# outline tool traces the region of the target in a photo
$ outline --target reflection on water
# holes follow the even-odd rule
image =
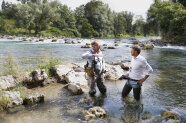
[[[160,117],[162,112],[168,110],[175,110],[186,117],[186,50],[181,49],[159,48],[155,48],[152,50],[146,51],[142,51],[142,55],[148,60],[149,64],[153,67],[154,71],[153,75],[151,75],[143,85],[142,88],[142,99],[140,105],[136,105],[132,103],[132,101],[127,102],[122,100],[121,93],[122,89],[126,81],[106,81],[106,85],[108,89],[107,95],[103,96],[97,93],[96,97],[91,99],[95,102],[91,105],[100,106],[104,107],[109,114],[109,122],[129,122],[127,121],[136,122],[159,122],[156,120],[163,121]],[[13,119],[13,121],[6,121],[9,122],[15,122],[15,123],[31,121],[38,122],[59,122],[63,121],[70,122],[75,122],[79,119],[83,118],[81,111],[85,109],[89,106],[79,106],[79,101],[82,96],[72,96],[67,94],[67,92],[62,91],[59,93],[63,94],[58,98],[47,102],[29,110],[18,111],[16,114],[8,114],[0,113],[0,121],[5,121],[8,119]],[[50,57],[50,48],[52,48],[53,56],[57,57],[62,58],[62,62],[82,62],[81,54],[88,49],[81,49],[80,45],[76,45],[52,44],[32,44],[13,42],[0,42],[0,64],[2,64],[9,53],[11,54],[19,64],[21,64],[25,67],[35,66],[39,63],[43,61],[48,57]],[[105,61],[130,60],[130,48],[123,45],[122,46],[112,50],[105,50],[104,53]],[[133,96],[131,92],[128,98],[133,100]],[[21,118],[15,118],[19,116]]]

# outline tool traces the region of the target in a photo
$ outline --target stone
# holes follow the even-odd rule
[[[106,111],[102,108],[98,106],[91,108],[87,111],[85,116],[85,120],[88,120],[94,118],[104,118],[106,115]]]
[[[32,74],[30,72],[26,72],[23,77],[23,80],[21,80],[25,83],[29,83],[32,82]]]
[[[42,94],[34,93],[36,94],[32,94],[28,96],[24,99],[24,104],[27,105],[32,105],[37,103],[44,102],[44,95]]]
[[[150,50],[154,48],[154,45],[152,44],[142,44],[142,49],[145,50]]]
[[[68,83],[73,83],[78,84],[82,86],[87,86],[87,80],[85,78],[85,72],[78,72],[72,71],[68,73],[65,77],[65,81]]]
[[[120,65],[113,65],[105,64],[105,67],[107,72],[105,74],[105,79],[112,80],[116,80],[124,74],[124,72]]]
[[[119,46],[120,45],[116,43],[115,46]]]
[[[91,48],[91,45],[87,44],[83,46],[80,47],[83,48]]]
[[[52,39],[52,42],[57,42],[57,39]]]
[[[58,81],[54,78],[51,77],[46,79],[42,82],[42,86],[45,86],[56,82]]]
[[[71,68],[64,65],[59,65],[55,66],[57,78],[59,79],[57,80],[61,82],[64,81],[65,77],[67,74],[68,73],[72,70]]]
[[[38,40],[42,42],[45,40],[42,38],[40,39]]]
[[[6,76],[1,76],[0,79],[0,90],[6,90],[11,89],[15,87],[20,83],[17,81],[16,80],[12,75],[8,75]]]
[[[121,66],[122,69],[125,70],[129,70],[130,66],[131,63],[129,62],[125,62],[127,63],[122,63]]]
[[[115,49],[117,48],[113,46],[109,46],[109,47],[106,48],[108,49]]]
[[[134,40],[131,42],[135,45],[141,44],[140,43],[140,41],[136,40]]]
[[[47,77],[48,79],[48,76],[45,71],[44,69],[37,69],[35,70],[31,73],[33,78],[33,81],[36,82],[41,82],[45,80]]]
[[[180,117],[177,113],[170,111],[165,111],[164,113],[163,111],[162,117],[166,119],[172,119],[176,120],[180,118]]]
[[[67,88],[72,94],[77,95],[84,93],[83,92],[83,91],[79,85],[74,83],[69,83],[67,86]]]
[[[103,46],[109,46],[107,44],[103,44]]]
[[[3,104],[7,106],[3,108],[12,108],[23,104],[23,101],[21,97],[20,92],[14,91],[5,91],[0,93],[2,94],[0,95],[4,95],[0,97],[0,101],[4,96],[7,100],[5,103],[7,104]],[[0,107],[2,107],[1,105]]]

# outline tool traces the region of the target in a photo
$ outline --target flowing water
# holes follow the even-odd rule
[[[105,83],[108,89],[107,96],[102,96],[97,93],[97,95],[94,99],[94,105],[102,106],[108,113],[109,117],[107,121],[112,123],[123,122],[166,122],[161,119],[161,115],[163,111],[171,110],[176,112],[183,117],[178,121],[182,122],[186,122],[186,47],[170,46],[165,47],[156,47],[152,50],[143,50],[141,55],[145,57],[154,70],[154,72],[145,82],[142,87],[142,99],[140,105],[136,105],[133,101],[133,96],[132,91],[126,101],[121,98],[121,92],[124,85],[126,81],[106,81]],[[56,87],[56,91],[58,89],[58,97],[47,100],[44,104],[39,104],[21,109],[12,113],[11,111],[3,112],[0,113],[0,122],[9,122],[20,123],[28,122],[33,123],[41,122],[45,123],[56,122],[80,122],[79,119],[83,119],[82,109],[83,111],[89,106],[81,105],[79,102],[80,98],[85,95],[76,96],[72,96],[65,90],[58,87]],[[17,63],[22,65],[22,67],[27,68],[31,67],[36,66],[40,63],[47,57],[51,55],[50,49],[52,48],[52,54],[53,56],[61,58],[63,62],[82,62],[81,54],[88,49],[80,49],[81,45],[70,45],[59,43],[33,43],[13,41],[0,41],[0,64],[3,65],[7,56],[11,54]],[[122,45],[116,49],[108,49],[104,51],[103,50],[105,61],[110,62],[121,60],[126,60],[126,61],[131,59],[130,52],[130,48],[127,46],[130,45],[130,40],[122,40]],[[103,41],[108,43],[115,42],[111,38]],[[147,40],[147,38],[142,38],[141,41]]]

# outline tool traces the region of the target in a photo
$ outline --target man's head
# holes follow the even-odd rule
[[[140,54],[141,50],[139,46],[132,46],[131,49],[131,55],[134,56],[138,56]]]
[[[94,51],[98,52],[100,48],[99,42],[95,40],[95,42],[94,40],[91,44]]]

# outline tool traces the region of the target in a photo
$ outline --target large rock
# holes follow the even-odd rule
[[[106,48],[108,49],[115,49],[117,48],[113,46],[109,46],[109,47]]]
[[[44,69],[38,69],[36,70],[35,70],[31,73],[33,78],[33,81],[38,82],[43,82],[47,77],[48,79],[48,77]]]
[[[30,95],[25,98],[24,100],[24,104],[29,105],[31,105],[37,103],[44,102],[44,96],[45,95],[36,93],[31,95]]]
[[[125,70],[129,70],[130,66],[131,63],[129,62],[125,62],[127,63],[122,63],[121,66],[122,69]]]
[[[105,74],[105,79],[112,80],[116,80],[117,79],[124,74],[124,72],[120,65],[112,65],[106,64],[105,67],[107,72]]]
[[[5,92],[1,92],[0,100],[3,101],[3,105],[0,106],[1,107],[5,108],[3,109],[15,107],[23,104],[23,101],[21,97],[20,92],[14,91],[3,91]]]
[[[91,48],[91,45],[90,44],[86,44],[86,45],[80,47],[83,48]]]
[[[12,75],[9,75],[5,76],[1,76],[0,79],[0,90],[4,90],[11,89],[15,87],[19,84],[16,80]]]
[[[56,68],[56,74],[59,80],[60,81],[64,81],[65,77],[67,74],[68,73],[72,70],[70,67],[63,65],[58,65],[54,67]]]
[[[180,118],[180,117],[177,113],[170,111],[165,111],[164,113],[163,111],[162,117],[166,119],[172,119],[176,120]]]
[[[72,83],[79,84],[82,86],[87,86],[87,80],[85,78],[85,72],[78,72],[73,71],[69,72],[65,77],[65,81],[68,83]]]
[[[28,83],[32,82],[32,74],[30,72],[26,72],[24,75],[24,76],[22,81],[26,83]]]
[[[72,94],[77,95],[84,93],[83,92],[83,91],[79,85],[74,83],[69,83],[67,86],[67,88]]]
[[[88,120],[94,118],[105,118],[106,114],[106,111],[102,108],[97,106],[92,108],[91,108],[87,111],[85,116],[85,120]]]

